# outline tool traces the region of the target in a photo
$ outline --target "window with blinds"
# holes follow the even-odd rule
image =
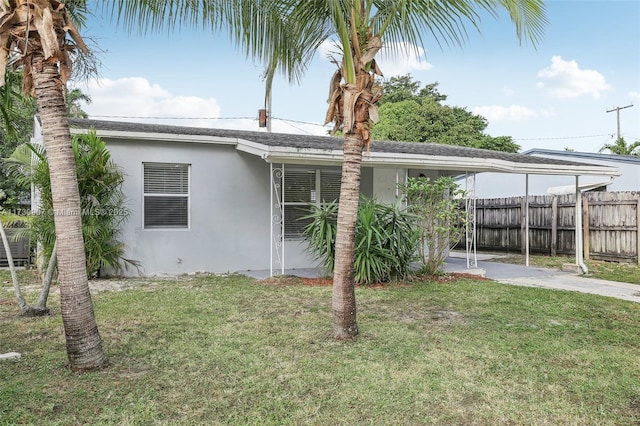
[[[143,163],[144,229],[163,228],[188,228],[189,224],[189,164],[161,163]]]
[[[284,222],[283,220],[285,238],[291,239],[300,238],[306,225],[310,223],[310,219],[302,219],[310,213],[309,204],[319,205],[336,201],[339,197],[341,177],[340,169],[286,169],[284,174],[283,191],[281,195],[284,207]]]

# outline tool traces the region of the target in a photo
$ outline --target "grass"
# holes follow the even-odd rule
[[[590,273],[584,276],[612,281],[636,284],[640,284],[640,267],[635,264],[589,260],[585,262]],[[530,255],[530,264],[533,266],[556,269],[560,269],[563,263],[575,264],[575,257],[567,256],[560,256]],[[501,255],[497,258],[491,260],[504,263],[519,264],[524,264],[524,256],[517,254],[511,254],[507,255]]]
[[[144,283],[121,292],[105,292],[94,296],[95,312],[111,365],[105,370],[78,376],[65,368],[66,354],[57,297],[51,298],[52,316],[32,319],[14,317],[18,307],[5,303],[13,298],[9,281],[0,276],[0,352],[19,351],[24,357],[0,362],[0,424],[33,424],[68,425],[88,423],[110,425],[167,424],[256,424],[279,425],[329,424],[538,425],[623,425],[640,423],[640,304],[584,294],[519,287],[466,279],[357,290],[360,336],[354,343],[331,339],[330,287],[265,284],[240,275],[192,277]]]

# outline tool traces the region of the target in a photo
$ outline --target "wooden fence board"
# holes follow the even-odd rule
[[[583,194],[583,223],[585,258],[619,261],[638,261],[640,250],[639,228],[640,224],[640,192],[588,192]],[[551,254],[575,254],[575,193],[561,196],[549,195],[529,196],[528,206],[530,251]],[[476,203],[476,246],[481,250],[519,251],[524,253],[526,204],[525,197],[511,197],[509,198],[478,199]]]

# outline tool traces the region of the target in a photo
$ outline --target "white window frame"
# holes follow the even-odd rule
[[[282,200],[284,212],[283,222],[285,240],[301,240],[303,237],[301,232],[292,233],[288,230],[292,227],[286,225],[292,221],[288,217],[291,213],[292,209],[298,209],[303,208],[310,203],[317,205],[328,204],[339,199],[329,200],[324,199],[322,191],[322,174],[325,173],[335,174],[340,180],[341,176],[341,172],[340,168],[307,168],[297,167],[295,168],[288,168],[284,176]],[[313,173],[315,178],[314,187],[309,189],[310,191],[309,196],[310,202],[290,201],[291,195],[286,193],[286,179],[293,173]],[[336,195],[339,195],[339,188]]]
[[[186,163],[151,162],[142,162],[142,227],[146,230],[186,230],[190,229],[191,203],[191,165]],[[164,166],[168,168],[182,167],[186,168],[187,178],[187,184],[186,192],[146,192],[145,168],[147,165]],[[147,225],[147,207],[146,202],[148,198],[186,198],[186,224],[173,225],[168,223],[155,225]]]

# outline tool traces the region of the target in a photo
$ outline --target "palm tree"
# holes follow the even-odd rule
[[[160,0],[114,0],[119,19],[134,27],[149,29],[173,28],[176,23],[194,25],[208,22],[215,30],[226,26],[235,40],[247,53],[264,60],[267,65],[267,96],[270,96],[270,82],[276,67],[292,79],[300,78],[321,43],[335,36],[341,59],[334,62],[339,66],[332,78],[326,122],[334,122],[334,132],[340,131],[344,134],[342,178],[339,206],[332,304],[334,338],[349,339],[358,335],[353,273],[355,228],[358,207],[361,164],[363,149],[368,149],[371,139],[371,124],[377,117],[377,103],[383,94],[374,78],[382,73],[374,60],[385,42],[392,51],[407,46],[424,47],[426,37],[431,36],[439,43],[462,44],[466,37],[465,24],[479,28],[482,11],[496,17],[500,9],[505,9],[514,24],[519,39],[529,39],[535,44],[546,22],[543,0],[463,0],[454,2],[438,0],[255,0],[184,2],[168,2]]]
[[[66,105],[68,116],[72,118],[88,118],[88,114],[82,109],[80,102],[83,101],[90,105],[92,100],[90,96],[84,93],[78,88],[73,88],[75,89],[65,91],[66,95]]]
[[[358,206],[362,156],[364,148],[368,150],[371,140],[371,125],[377,118],[377,104],[383,93],[374,78],[383,74],[374,59],[385,44],[391,51],[401,49],[405,46],[424,47],[427,37],[431,36],[439,43],[462,44],[466,36],[465,24],[479,28],[482,11],[497,16],[500,9],[505,9],[514,25],[519,39],[526,38],[536,43],[546,22],[542,0],[465,0],[456,2],[429,0],[317,0],[312,1],[284,0],[284,10],[288,11],[288,23],[301,23],[290,27],[317,34],[320,38],[307,46],[312,49],[324,40],[335,37],[341,58],[335,61],[338,68],[332,78],[326,122],[334,122],[334,131],[340,131],[344,134],[342,176],[337,229],[332,305],[334,337],[338,339],[352,339],[358,334],[353,272],[355,229]],[[293,51],[290,47],[285,52]]]
[[[80,199],[64,93],[65,84],[71,73],[71,54],[75,48],[88,54],[88,50],[71,18],[71,14],[84,6],[84,1],[69,1],[65,3],[55,0],[14,0],[0,3],[0,34],[2,42],[0,57],[0,65],[3,70],[8,64],[23,71],[23,92],[35,96],[42,126],[42,130],[47,157],[51,170],[51,185],[56,233],[61,307],[69,365],[73,370],[91,370],[103,367],[107,361],[96,322],[88,284],[81,221]]]
[[[614,143],[610,144],[606,144],[598,151],[601,152],[608,150],[611,154],[622,155],[633,155],[637,156],[638,154],[637,150],[640,146],[640,141],[636,141],[628,145],[623,137],[619,137]]]

